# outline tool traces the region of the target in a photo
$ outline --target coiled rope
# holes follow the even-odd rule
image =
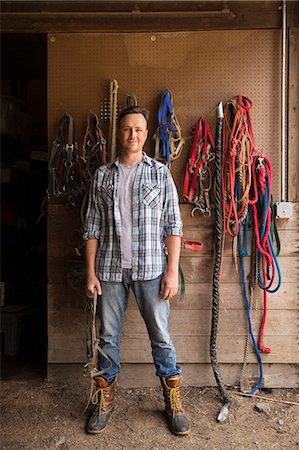
[[[259,352],[269,353],[271,349],[264,345],[264,334],[267,312],[267,292],[276,292],[281,284],[281,275],[270,232],[273,216],[271,212],[272,168],[269,160],[256,148],[250,114],[252,103],[248,97],[236,96],[226,104],[224,120],[225,124],[223,140],[224,144],[222,162],[222,179],[224,235],[222,249],[226,232],[237,241],[237,246],[240,262],[242,287],[245,303],[249,334],[257,357],[259,368],[259,378],[257,383],[248,394],[250,395],[257,391],[262,382],[263,375],[262,360]],[[254,282],[262,289],[264,301],[263,315],[258,343],[256,343],[251,324],[250,303],[248,297],[244,264],[244,257],[248,255],[248,237],[249,215],[252,215],[253,221],[254,244],[256,252],[252,252],[251,263],[251,292]],[[276,287],[272,287],[275,277],[279,278]],[[241,374],[244,374],[245,363]],[[277,244],[280,241],[276,238]]]

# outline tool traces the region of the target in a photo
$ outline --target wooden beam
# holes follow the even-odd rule
[[[262,387],[267,388],[299,388],[299,365],[291,364],[266,364],[263,364],[263,382]],[[122,364],[122,369],[118,382],[121,387],[126,388],[159,387],[160,385],[159,379],[155,374],[155,369],[153,364]],[[83,369],[82,364],[48,364],[48,380],[51,382],[73,383],[75,379],[80,385],[88,387],[90,382],[88,377],[83,377]],[[184,386],[215,386],[216,384],[212,369],[210,364],[182,364]],[[221,364],[221,371],[224,382],[229,386],[235,386],[240,377],[242,366],[241,364]],[[249,364],[246,373],[246,381],[249,383],[255,383],[258,378],[258,368],[257,364]]]
[[[119,32],[190,31],[214,29],[244,29],[267,28],[281,28],[281,12],[279,8],[280,2],[276,1],[272,2],[263,1],[251,2],[241,1],[216,2],[212,1],[200,2],[196,1],[178,2],[162,1],[148,2],[22,2],[2,2],[1,20],[2,24],[2,31],[11,33],[24,32],[54,33],[59,32]],[[292,23],[299,21],[296,17],[296,11],[294,7],[288,16],[292,18]]]

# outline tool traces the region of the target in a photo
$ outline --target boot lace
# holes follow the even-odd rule
[[[169,396],[170,406],[172,413],[173,417],[174,417],[176,412],[182,411],[181,401],[179,388],[175,387],[176,388],[168,388],[169,390]]]
[[[97,405],[99,409],[99,415],[100,415],[104,408],[106,400],[109,394],[109,387],[105,387],[107,388],[100,388],[96,390],[92,396],[91,401],[91,402],[93,405]]]

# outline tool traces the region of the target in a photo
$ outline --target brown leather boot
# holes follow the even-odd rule
[[[90,402],[94,405],[94,409],[91,414],[88,420],[86,427],[86,432],[90,434],[97,434],[103,432],[107,425],[109,417],[113,409],[114,405],[114,391],[116,382],[116,378],[113,382],[109,383],[103,378],[97,377],[99,378],[94,379],[95,387],[94,393]]]
[[[186,435],[190,433],[190,427],[189,422],[183,410],[182,401],[180,393],[180,387],[182,379],[181,375],[176,375],[169,377],[165,378],[161,378],[161,382],[163,390],[164,400],[165,400],[166,412],[169,423],[170,429],[173,434],[181,436]]]

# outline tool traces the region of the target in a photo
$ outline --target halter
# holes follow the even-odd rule
[[[180,156],[185,141],[182,137],[182,132],[173,108],[172,101],[172,92],[166,89],[162,94],[162,95],[158,112],[158,123],[159,125],[154,136],[155,144],[155,159],[158,160],[166,161],[168,168],[170,168],[171,162]]]
[[[78,153],[78,146],[74,136],[74,121],[71,115],[65,113],[59,121],[56,132],[56,136],[52,146],[48,170],[49,172],[49,182],[47,190],[47,196],[49,200],[51,195],[58,197],[62,196],[66,198],[68,205],[75,205],[78,194],[82,195],[80,191],[80,186],[82,179],[82,175],[78,163],[79,156]]]
[[[210,166],[211,161],[213,161],[215,157],[214,148],[215,146],[213,137],[206,121],[203,117],[200,116],[196,124],[188,162],[186,166],[185,173],[183,193],[184,200],[195,205],[191,213],[193,217],[198,209],[200,211],[206,216],[210,216],[211,214],[209,195],[212,185],[212,176]]]

